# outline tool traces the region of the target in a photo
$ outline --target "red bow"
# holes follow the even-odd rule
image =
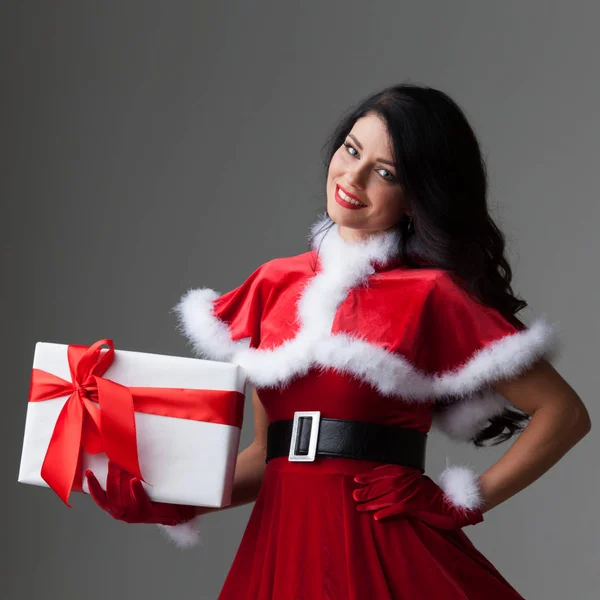
[[[72,381],[67,381],[41,369],[33,369],[29,401],[34,402],[69,395],[58,417],[41,470],[41,476],[68,506],[69,495],[73,489],[81,490],[82,477],[79,465],[82,447],[89,453],[94,454],[104,451],[110,459],[123,469],[143,480],[138,461],[133,398],[129,388],[101,377],[114,359],[114,345],[112,340],[102,339],[89,347],[73,345],[68,345],[68,360]],[[109,346],[108,351],[102,353],[101,346]]]

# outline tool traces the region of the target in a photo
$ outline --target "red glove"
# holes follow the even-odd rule
[[[106,493],[101,487],[93,472],[88,470],[84,473],[89,486],[90,494],[98,506],[109,513],[113,518],[130,523],[153,523],[172,526],[189,521],[197,515],[196,507],[192,506],[171,504],[151,501],[143,487],[140,479],[133,476],[109,461],[106,488]]]
[[[479,506],[467,507],[454,504],[446,492],[426,475],[422,475],[420,471],[399,465],[386,464],[378,466],[367,472],[356,475],[353,481],[365,485],[353,491],[353,499],[362,503],[357,506],[358,511],[374,511],[374,520],[379,520],[395,516],[415,517],[435,527],[443,529],[454,529],[483,522],[483,514]]]

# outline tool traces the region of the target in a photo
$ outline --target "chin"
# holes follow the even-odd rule
[[[351,218],[355,216],[355,211],[351,211],[344,208],[340,206],[332,199],[330,202],[328,199],[327,208],[327,212],[331,219],[335,221],[336,223],[341,224],[356,222],[356,218]]]
[[[344,218],[344,216],[335,208],[327,208],[327,212],[329,216],[336,224],[344,226],[348,224],[348,219]]]
[[[336,205],[332,208],[328,207],[327,212],[330,218],[338,225],[354,229],[363,229],[365,224],[365,220],[357,215],[356,215],[354,211],[350,211]]]

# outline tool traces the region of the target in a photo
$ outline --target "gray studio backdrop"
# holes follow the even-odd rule
[[[594,422],[598,417],[598,223],[600,219],[597,180],[600,135],[597,24],[600,11],[590,3],[528,2],[168,2],[13,2],[2,2],[0,18],[3,70],[1,125],[2,169],[2,411],[1,461],[3,540],[1,599],[216,599],[236,550],[252,506],[241,507],[206,516],[203,528],[204,547],[184,552],[172,547],[153,526],[131,526],[112,520],[82,494],[75,494],[69,511],[50,490],[16,483],[34,345],[38,340],[86,344],[107,336],[121,349],[190,356],[169,310],[188,288],[205,284],[222,292],[237,286],[257,266],[270,258],[306,251],[308,228],[324,205],[320,148],[341,113],[368,93],[401,80],[424,83],[447,91],[465,110],[478,133],[490,167],[492,210],[508,239],[515,289],[531,306],[519,315],[526,321],[543,312],[561,323],[564,352],[555,365],[586,402]],[[472,540],[526,598],[534,600],[594,599],[598,588],[598,437],[590,434],[541,480],[487,514],[485,523],[467,531]],[[509,447],[478,450],[431,436],[427,472],[435,479],[447,460],[467,462],[483,472]],[[241,447],[252,438],[252,408],[248,394]]]

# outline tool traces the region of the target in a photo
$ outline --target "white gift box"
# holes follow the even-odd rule
[[[144,413],[135,410],[135,419],[138,459],[145,488],[152,501],[212,507],[218,507],[230,504],[241,429],[241,417],[238,426]],[[195,390],[217,390],[238,392],[234,402],[241,402],[240,411],[243,411],[246,375],[242,368],[231,363],[121,350],[115,350],[113,360],[101,377],[131,388],[140,387],[169,388]],[[70,395],[28,403],[22,452],[18,481],[23,483],[49,487],[41,475],[42,466],[59,413]],[[39,342],[35,348],[33,368],[49,372],[67,381],[71,381],[67,345]],[[82,470],[91,469],[104,489],[108,467],[108,459],[106,453],[90,454],[82,449]],[[82,486],[84,492],[90,493],[84,476]]]

